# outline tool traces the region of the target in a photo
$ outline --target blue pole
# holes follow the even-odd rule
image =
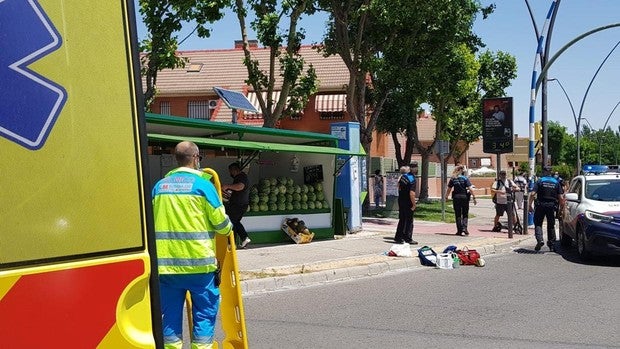
[[[550,19],[554,11],[557,0],[553,0],[548,12],[542,29],[538,38],[538,42],[532,74],[530,103],[529,112],[529,154],[528,158],[529,162],[529,175],[531,180],[535,172],[535,129],[535,108],[537,91],[536,87],[536,83],[538,79],[538,74],[537,69],[541,63],[541,58],[543,50],[544,36],[548,29]],[[546,159],[543,159],[544,164]]]

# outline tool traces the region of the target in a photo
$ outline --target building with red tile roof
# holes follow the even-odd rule
[[[261,110],[251,86],[245,83],[248,74],[247,69],[243,63],[244,55],[240,42],[235,42],[235,47],[230,49],[178,51],[179,55],[188,61],[184,68],[162,70],[158,73],[155,98],[151,108],[154,113],[204,119],[220,122],[233,122],[232,112],[218,96],[213,88],[218,87],[243,93],[258,110]],[[310,45],[303,45],[299,52],[305,62],[304,71],[312,64],[316,72],[318,83],[318,92],[312,96],[302,114],[281,119],[276,127],[285,129],[323,133],[330,133],[330,123],[336,122],[351,121],[346,111],[346,87],[349,82],[349,70],[338,55],[326,57]],[[383,171],[392,171],[397,169],[395,158],[395,148],[390,135],[375,134],[370,151],[371,158],[370,171],[380,167]],[[495,168],[496,156],[493,154],[485,154],[474,144],[467,153],[461,157],[460,162],[475,168],[488,163]],[[420,113],[417,123],[420,142],[428,144],[433,141],[435,134],[435,121],[429,113]],[[250,41],[251,53],[265,71],[269,65],[269,49],[257,47],[257,41]],[[236,121],[240,124],[256,126],[263,126],[262,115],[239,111]],[[275,99],[279,96],[279,82],[276,78]],[[421,162],[420,154],[414,154],[411,161]],[[438,162],[437,157],[431,157],[430,162]],[[400,142],[404,147],[405,139],[401,135]],[[435,188],[429,188],[429,192],[437,194]],[[504,158],[502,167],[506,168],[507,164]]]

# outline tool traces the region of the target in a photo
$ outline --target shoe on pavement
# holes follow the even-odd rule
[[[492,228],[492,232],[501,232],[501,225],[495,225],[493,229]]]
[[[463,232],[457,232],[455,235],[459,236],[463,236]]]
[[[411,245],[417,245],[418,243],[417,241],[413,240],[406,242]]]
[[[538,242],[537,243],[534,249],[536,250],[534,251],[540,251],[542,246],[544,245],[544,242],[540,241]]]
[[[251,241],[251,239],[247,238],[246,238],[241,242],[240,247],[240,248],[244,249]]]
[[[463,232],[467,237],[469,234],[470,233],[466,230],[464,230]]]

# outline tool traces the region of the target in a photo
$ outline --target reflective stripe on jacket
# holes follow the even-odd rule
[[[187,274],[212,272],[217,269],[215,254],[215,234],[227,235],[232,231],[232,226],[213,184],[204,178],[201,171],[182,167],[171,171],[162,179],[158,181],[153,190],[153,209],[155,220],[155,228],[158,263],[158,270],[160,274]]]

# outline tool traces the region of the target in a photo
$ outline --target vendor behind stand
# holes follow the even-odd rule
[[[228,166],[229,173],[233,179],[233,184],[224,184],[221,186],[222,192],[230,195],[227,204],[225,202],[226,212],[233,225],[234,232],[238,239],[240,248],[244,248],[251,242],[245,229],[241,222],[244,214],[247,210],[249,205],[249,184],[247,174],[242,171],[241,166],[237,161]]]

